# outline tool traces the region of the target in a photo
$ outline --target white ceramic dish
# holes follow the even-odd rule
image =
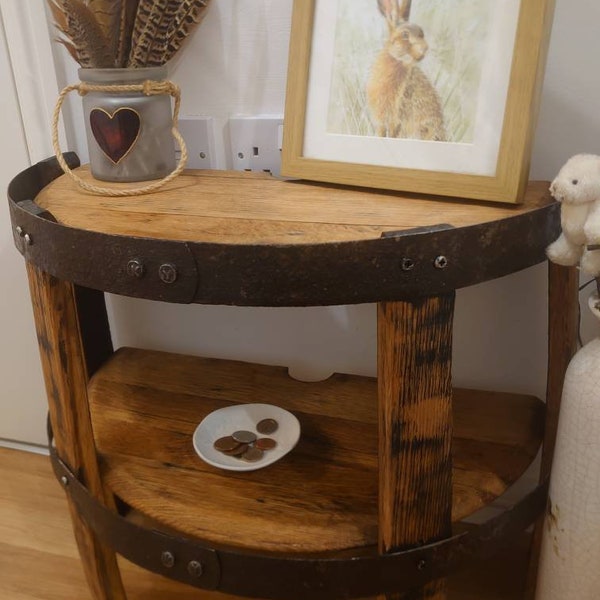
[[[277,406],[266,404],[244,404],[227,407],[214,411],[206,416],[195,430],[193,437],[194,449],[201,458],[210,465],[227,470],[238,471],[250,471],[260,469],[272,464],[284,456],[294,448],[300,438],[300,425],[297,418],[291,413]],[[239,430],[247,430],[255,433],[260,437],[270,437],[276,441],[277,445],[274,449],[266,451],[261,459],[255,462],[247,462],[242,459],[225,455],[213,447],[214,442],[221,437],[228,436]],[[275,419],[279,425],[277,431],[267,436],[262,436],[256,432],[256,423],[267,418]]]

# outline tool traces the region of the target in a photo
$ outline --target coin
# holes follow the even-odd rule
[[[249,444],[253,443],[257,438],[256,434],[249,431],[244,430],[240,430],[232,433],[232,438],[238,442],[242,443]]]
[[[242,455],[242,459],[251,462],[255,462],[259,460],[263,457],[263,451],[256,447],[251,447]]]
[[[238,444],[235,448],[230,451],[223,452],[228,456],[230,456],[239,457],[245,453],[249,448],[249,444],[240,443],[242,444]]]
[[[259,438],[255,443],[255,447],[261,450],[270,450],[276,447],[277,443],[274,439],[265,437],[263,438]]]
[[[277,430],[279,425],[277,421],[271,418],[267,418],[262,420],[257,424],[256,428],[258,432],[262,434],[269,435],[273,433]]]
[[[214,442],[213,447],[217,450],[221,452],[225,452],[230,451],[238,447],[240,443],[231,436],[226,436],[218,439]]]

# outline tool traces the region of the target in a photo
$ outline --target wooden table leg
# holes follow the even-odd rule
[[[549,262],[548,269],[548,363],[546,399],[546,414],[540,473],[541,482],[550,475],[557,432],[564,376],[569,363],[577,349],[577,335],[579,323],[579,271],[573,267],[564,267]],[[526,598],[534,599],[544,522],[544,515],[536,523],[532,543],[526,592]]]
[[[452,472],[451,467],[452,412],[451,356],[452,352],[452,325],[455,294],[421,299],[410,302],[391,302],[378,304],[378,385],[379,407],[379,550],[383,553],[409,548],[447,537],[451,534]],[[423,589],[386,596],[390,600],[442,600],[446,598],[445,581],[433,581]]]
[[[74,286],[53,277],[27,263],[27,269],[41,359],[49,406],[50,417],[54,432],[57,452],[61,458],[97,498],[114,508],[114,498],[102,486],[100,478],[87,399],[88,367],[93,361],[86,358],[82,342],[82,331],[89,333],[89,328],[80,321]],[[87,580],[94,600],[126,600],[114,551],[102,544],[80,517],[74,505],[69,503],[75,535]],[[102,322],[104,315],[99,314],[95,317]]]

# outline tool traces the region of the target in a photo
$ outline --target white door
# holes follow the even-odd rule
[[[0,312],[0,446],[12,441],[34,444],[44,444],[46,401],[23,259],[14,246],[6,199],[6,189],[11,177],[30,165],[30,154],[48,151],[28,144],[26,130],[32,125],[25,122],[17,91],[19,87],[17,81],[25,72],[16,68],[14,58],[16,45],[9,41],[20,33],[14,19],[19,4],[26,5],[30,3],[0,0],[0,203]],[[28,57],[23,57],[29,89],[35,89],[39,81],[31,67]],[[25,95],[35,102],[40,98],[31,98],[31,92]],[[40,110],[32,120],[37,122]],[[24,12],[17,15],[23,18]]]

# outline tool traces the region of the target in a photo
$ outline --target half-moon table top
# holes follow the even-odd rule
[[[174,302],[245,305],[290,306],[341,304],[403,299],[438,294],[514,272],[545,260],[544,249],[560,232],[558,204],[549,195],[547,182],[530,182],[522,204],[497,204],[279,179],[264,173],[228,171],[187,171],[155,193],[120,197],[100,196],[82,190],[51,161],[45,161],[16,176],[9,189],[13,225],[28,233],[33,244],[23,243],[23,232],[14,240],[26,258],[56,276],[84,286],[127,295]],[[86,165],[75,170],[83,180],[110,188],[133,189],[141,184],[96,182]]]
[[[502,205],[411,194],[282,180],[265,173],[197,170],[186,172],[157,192],[140,196],[100,197],[82,191],[70,178],[60,177],[43,189],[35,201],[50,212],[63,224],[78,228],[113,234],[198,242],[268,245],[275,244],[314,244],[379,239],[383,233],[446,224],[458,228],[511,218],[545,206],[552,202],[546,182],[532,182],[529,186],[523,203],[519,205]],[[145,184],[117,184],[95,181],[85,165],[76,172],[86,182],[118,189],[135,188]]]

